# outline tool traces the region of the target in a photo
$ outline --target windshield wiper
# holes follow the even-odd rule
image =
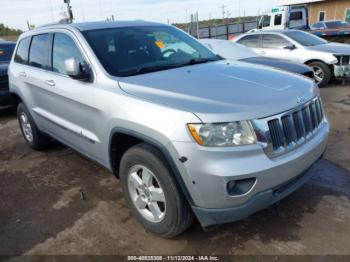
[[[126,76],[130,76],[147,73],[159,71],[166,70],[174,68],[179,67],[179,65],[159,65],[157,66],[141,67],[137,69],[132,71],[132,72],[129,71],[125,73],[121,73],[120,76],[124,77]]]
[[[199,64],[204,63],[215,61],[217,60],[213,59],[199,58],[194,58],[192,59],[191,59],[187,62],[183,64],[182,65],[182,66],[191,65]]]
[[[119,73],[121,74],[119,76],[123,77],[136,75],[153,72],[165,70],[192,65],[210,62],[213,61],[218,61],[215,59],[211,59],[197,58],[193,58],[195,59],[190,59],[188,62],[175,64],[165,65],[150,66],[146,67],[141,67],[134,70],[123,73]]]

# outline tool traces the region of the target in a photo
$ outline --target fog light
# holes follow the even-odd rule
[[[247,178],[249,179],[235,180],[229,181],[227,184],[227,190],[229,195],[233,196],[237,196],[245,194],[251,190],[255,183],[256,179],[257,178]]]

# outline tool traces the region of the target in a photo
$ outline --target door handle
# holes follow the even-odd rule
[[[21,72],[20,71],[19,76],[24,77],[26,77],[27,76],[25,72]]]
[[[45,83],[46,84],[50,86],[55,86],[55,82],[52,80],[46,80]]]

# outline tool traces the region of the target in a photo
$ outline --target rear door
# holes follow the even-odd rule
[[[259,34],[250,34],[252,35],[247,35],[238,40],[237,43],[241,44],[247,47],[252,49],[257,52],[262,51],[260,50],[261,46],[261,35]]]
[[[22,92],[26,92],[23,95],[26,105],[29,109],[36,123],[41,130],[45,129],[46,126],[45,121],[41,116],[36,113],[36,109],[43,106],[43,101],[45,97],[46,93],[44,91],[46,87],[45,81],[47,72],[50,70],[50,39],[51,35],[48,33],[45,33],[32,36],[29,47],[28,62],[22,68],[18,73],[19,81],[26,87],[21,89]],[[17,57],[18,51],[16,55]]]

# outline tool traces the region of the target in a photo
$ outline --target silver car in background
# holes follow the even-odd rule
[[[18,121],[25,140],[32,149],[41,150],[50,145],[50,137],[60,141],[108,169],[120,180],[126,202],[135,218],[149,231],[164,237],[174,237],[188,228],[196,217],[203,227],[240,220],[278,201],[300,187],[311,175],[307,171],[322,155],[325,149],[329,132],[329,124],[324,112],[318,88],[310,79],[282,71],[246,63],[221,59],[196,40],[179,29],[162,24],[137,21],[125,21],[50,25],[26,32],[19,38],[15,53],[9,68],[10,91],[17,104]]]
[[[259,30],[239,36],[235,41],[236,42],[251,48],[259,54],[267,57],[276,58],[280,58],[305,64],[310,66],[314,71],[316,81],[320,87],[327,85],[332,78],[339,79],[345,79],[350,77],[350,45],[338,43],[331,43],[321,38],[306,32],[298,30]]]
[[[243,45],[230,41],[226,40],[214,39],[200,39],[199,41],[210,49],[216,54],[224,58],[231,60],[236,60],[249,63],[260,65],[268,66],[294,73],[303,75],[312,79],[314,79],[314,75],[313,71],[310,67],[303,64],[282,59],[265,57],[257,54],[256,52],[249,48]]]

